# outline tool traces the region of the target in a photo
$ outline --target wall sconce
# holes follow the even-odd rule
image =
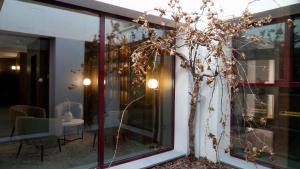
[[[153,64],[152,73],[152,77],[148,80],[147,85],[150,89],[157,89],[159,84],[157,79],[153,77],[158,77],[158,71],[157,73],[158,66],[160,62],[160,59],[157,54],[155,54]]]
[[[158,80],[154,78],[152,78],[148,80],[147,85],[150,89],[157,89],[158,87]]]
[[[17,71],[15,70],[20,70],[20,65],[12,65],[11,68],[11,70]]]
[[[89,86],[91,83],[91,79],[87,78],[84,78],[83,83],[84,86]]]
[[[17,70],[17,67],[14,65],[12,65],[11,68],[11,70]]]

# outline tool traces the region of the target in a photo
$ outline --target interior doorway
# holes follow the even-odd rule
[[[11,131],[9,131],[10,126],[9,113],[9,107],[16,105],[26,105],[37,106],[45,109],[47,116],[49,115],[48,111],[49,99],[49,39],[37,37],[32,37],[21,35],[17,35],[0,32],[0,108],[0,136],[8,136]]]

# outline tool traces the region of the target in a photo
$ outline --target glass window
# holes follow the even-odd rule
[[[237,48],[247,56],[245,60],[240,60],[240,65],[238,71],[241,77],[241,81],[247,81],[251,83],[264,83],[268,84],[273,83],[277,80],[281,80],[284,79],[284,69],[282,66],[284,54],[283,53],[285,38],[285,26],[283,23],[273,24],[249,30],[245,33],[249,36],[255,36],[259,38],[258,42],[249,41],[248,39],[238,40],[237,43]]]
[[[298,144],[300,141],[300,108],[299,104],[300,100],[300,85],[298,76],[299,68],[299,27],[296,23],[300,24],[299,19],[293,19],[295,28],[284,21],[259,28],[250,29],[247,33],[257,32],[256,34],[264,37],[265,42],[262,44],[257,44],[245,46],[241,51],[246,53],[249,57],[245,60],[240,61],[243,63],[239,70],[246,70],[240,85],[240,93],[234,101],[231,124],[231,143],[233,147],[230,155],[241,157],[246,157],[251,160],[251,155],[256,154],[257,161],[262,164],[266,164],[283,168],[288,168],[295,169],[300,167],[300,150]],[[285,40],[285,37],[293,37],[293,41]],[[245,77],[247,77],[252,84],[248,84]],[[294,47],[291,51],[287,46]],[[289,29],[294,31],[287,31],[283,29]]]
[[[84,12],[65,9],[39,3],[19,1],[5,1],[0,12],[0,118],[0,168],[20,168],[25,169],[38,168],[42,169],[51,168],[73,168],[78,167],[89,168],[98,166],[97,132],[98,128],[98,88],[99,16]]]
[[[107,18],[105,21],[106,48],[105,67],[106,74],[105,81],[105,162],[108,163],[112,160],[115,148],[117,131],[122,115],[123,119],[118,142],[118,147],[115,161],[138,156],[160,150],[172,148],[172,144],[173,136],[172,132],[173,120],[173,70],[173,61],[172,57],[165,56],[153,62],[150,66],[152,70],[148,72],[145,78],[148,83],[140,81],[138,85],[133,83],[135,74],[131,68],[132,63],[130,59],[131,53],[137,48],[139,44],[148,37],[141,27],[130,22]],[[157,29],[158,35],[164,36],[165,32]],[[153,89],[149,88],[149,80],[152,85]],[[128,105],[130,106],[125,110]]]
[[[294,20],[294,26],[295,24],[293,37],[294,43],[294,48],[293,55],[294,53],[293,62],[293,80],[295,81],[300,82],[300,19],[298,18]]]

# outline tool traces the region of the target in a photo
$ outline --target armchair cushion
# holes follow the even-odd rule
[[[33,117],[19,116],[21,117],[17,117],[16,122],[15,131],[16,129],[16,135],[17,139],[24,138],[28,139],[31,138],[35,138],[47,136],[56,136],[58,137],[62,135],[62,124],[61,120],[52,118],[37,118]]]
[[[17,117],[22,116],[29,116],[41,118],[45,118],[46,116],[46,112],[44,108],[36,107],[38,106],[22,105],[14,105],[9,108],[10,116],[10,124],[14,129],[15,125],[15,122]]]

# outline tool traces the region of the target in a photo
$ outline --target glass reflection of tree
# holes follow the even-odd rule
[[[133,100],[143,95],[146,96],[133,103],[128,109],[128,114],[134,114],[138,112],[143,112],[142,119],[138,119],[139,123],[136,123],[137,119],[128,118],[127,123],[131,125],[145,130],[152,131],[153,135],[152,142],[158,143],[158,131],[160,127],[158,121],[159,120],[158,107],[159,89],[147,89],[146,81],[155,74],[157,79],[159,77],[158,73],[160,68],[160,63],[157,58],[155,64],[154,63],[155,58],[150,58],[154,64],[148,66],[143,79],[139,79],[135,72],[131,69],[132,63],[130,56],[139,45],[143,41],[149,40],[150,34],[155,32],[151,32],[147,35],[145,35],[143,30],[136,26],[130,26],[129,28],[125,28],[126,32],[120,30],[120,23],[115,23],[111,22],[112,31],[107,35],[108,44],[107,42],[107,77],[112,75],[120,77],[120,109],[122,110]],[[114,64],[118,65],[117,68],[113,67]],[[158,145],[153,144],[153,148]]]
[[[98,62],[99,44],[99,40],[97,35],[95,35],[93,41],[85,43],[85,52],[84,63],[82,66],[84,71],[83,72],[83,76],[84,78],[88,78],[92,81],[91,85],[85,86],[84,89],[84,104],[85,102],[84,109],[84,117],[85,123],[89,125],[98,123],[97,122],[98,108],[98,84],[96,83],[98,78]]]

